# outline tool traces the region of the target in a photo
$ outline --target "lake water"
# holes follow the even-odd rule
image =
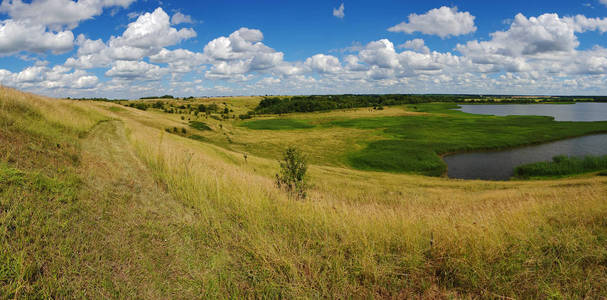
[[[556,121],[607,121],[607,103],[578,103],[574,104],[521,104],[465,105],[461,105],[459,110],[468,113],[502,116],[511,115],[527,115],[550,116],[554,117]]]
[[[497,151],[488,151],[464,153],[445,156],[444,160],[448,166],[447,176],[451,178],[497,180],[507,180],[513,176],[515,167],[525,164],[552,160],[553,156],[562,155],[574,156],[597,155],[607,155],[607,134],[597,134],[536,145]],[[558,121],[607,121],[607,103],[578,103],[570,105],[535,104],[493,105],[461,105],[461,111],[469,113],[495,115],[501,116],[510,115],[535,115],[552,116]]]
[[[520,165],[543,161],[551,161],[554,156],[561,155],[577,156],[594,155],[607,155],[607,134],[601,134],[586,136],[542,144],[499,151],[475,152],[457,154],[445,156],[444,160],[448,166],[448,177],[452,178],[469,179],[502,180],[507,180],[513,176],[514,168]]]

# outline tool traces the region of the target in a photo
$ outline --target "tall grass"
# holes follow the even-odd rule
[[[279,168],[277,161],[250,155],[245,163],[240,153],[164,132],[164,128],[178,123],[157,113],[126,108],[116,113],[108,109],[112,104],[79,102],[76,107],[91,112],[90,120],[68,120],[58,128],[51,126],[45,148],[50,150],[39,158],[48,160],[51,147],[59,140],[72,140],[77,146],[89,127],[100,119],[96,113],[105,112],[116,120],[101,125],[124,124],[129,139],[122,144],[122,131],[100,133],[81,164],[59,181],[13,167],[14,163],[0,164],[0,297],[64,297],[167,298],[174,297],[231,298],[436,298],[444,297],[597,298],[607,294],[606,260],[607,220],[606,178],[600,177],[533,182],[468,182],[418,176],[358,171],[345,168],[310,165],[310,192],[306,201],[293,201],[274,186],[272,178]],[[17,106],[1,110],[15,122],[37,109]],[[8,138],[20,132],[23,138],[37,138],[33,131],[18,131],[6,122]],[[132,183],[151,175],[157,180],[147,186]],[[33,117],[39,125],[55,124],[45,118]],[[60,115],[60,108],[34,116]],[[127,151],[132,145],[144,166]],[[112,145],[113,164],[104,154]],[[165,189],[171,196],[154,199]],[[89,182],[90,186],[81,187],[79,180]],[[114,126],[101,126],[96,129],[110,130]],[[80,154],[78,146],[73,153]]]
[[[199,237],[210,262],[201,268],[212,270],[200,276],[206,296],[311,297],[403,297],[449,295],[481,295],[485,297],[508,296],[527,298],[560,295],[582,295],[590,290],[597,295],[604,292],[605,275],[600,262],[607,257],[599,236],[607,230],[607,223],[597,222],[607,214],[607,205],[601,188],[592,184],[583,189],[583,201],[577,201],[580,190],[564,188],[551,189],[528,186],[514,190],[512,185],[505,184],[496,189],[471,183],[460,186],[439,181],[435,185],[417,177],[377,175],[386,186],[374,187],[354,172],[343,172],[340,176],[330,177],[332,171],[312,166],[312,180],[317,186],[311,192],[309,201],[291,201],[273,186],[270,177],[259,175],[278,168],[273,162],[251,156],[246,167],[237,160],[238,154],[223,151],[214,147],[139,126],[136,121],[127,121],[132,140],[141,156],[177,199],[200,212],[198,222],[204,225],[204,234]],[[409,183],[389,193],[392,180],[397,187],[398,179]]]
[[[559,156],[555,156],[552,161],[546,162],[541,162],[519,166],[515,170],[515,176],[522,178],[548,176],[560,176],[585,173],[604,170],[607,170],[607,156],[589,156],[579,157]]]

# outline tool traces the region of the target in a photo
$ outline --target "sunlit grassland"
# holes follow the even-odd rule
[[[499,117],[467,114],[450,110],[458,106],[450,104],[428,104],[408,105],[407,110],[427,113],[398,116],[384,116],[352,118],[347,116],[318,120],[292,119],[281,117],[277,119],[263,119],[244,122],[241,126],[256,130],[289,130],[284,133],[270,133],[276,140],[291,140],[287,136],[306,136],[300,129],[316,124],[317,130],[334,132],[343,128],[363,130],[373,134],[374,138],[347,141],[346,145],[364,145],[360,147],[325,148],[327,158],[341,153],[343,159],[351,166],[359,169],[380,171],[417,173],[427,175],[439,176],[445,172],[446,166],[439,155],[455,152],[504,148],[550,141],[587,134],[607,131],[607,122],[556,122],[550,117],[516,116]],[[326,146],[318,144],[318,148]]]
[[[208,240],[206,252],[225,264],[222,269],[202,279],[207,284],[218,288],[220,293],[232,291],[269,295],[312,296],[329,295],[335,297],[350,295],[437,295],[446,293],[465,294],[527,296],[580,294],[586,291],[604,292],[598,282],[605,282],[603,260],[606,254],[603,248],[606,224],[601,219],[607,210],[601,178],[535,183],[497,183],[453,181],[415,176],[362,172],[339,168],[314,166],[310,169],[313,187],[308,201],[292,201],[272,186],[271,175],[278,166],[271,160],[254,157],[245,164],[239,153],[224,152],[213,146],[147,129],[130,120],[131,138],[156,175],[165,181],[176,198],[203,212],[202,218],[216,229]],[[588,259],[586,265],[577,262]],[[246,283],[235,287],[235,282]]]
[[[81,293],[83,297],[166,298],[176,297],[227,298],[251,297],[318,298],[496,297],[535,298],[595,298],[607,295],[607,177],[519,182],[462,181],[411,175],[354,170],[328,161],[321,147],[357,148],[348,144],[377,135],[378,130],[334,126],[324,129],[322,118],[305,120],[316,127],[294,131],[252,130],[239,126],[240,121],[201,120],[214,130],[196,131],[178,116],[129,108],[101,102],[79,102],[75,105],[108,122],[80,122],[83,134],[59,131],[54,136],[72,141],[80,163],[74,163],[69,177],[58,183],[52,180],[39,184],[35,174],[17,169],[15,160],[0,165],[0,218],[9,219],[18,214],[50,214],[57,217],[30,218],[48,230],[22,220],[16,228],[29,228],[18,235],[7,222],[0,222],[3,247],[2,265],[7,267],[0,277],[3,295],[63,296]],[[273,177],[278,168],[279,147],[298,141],[315,157],[309,171],[311,187],[308,200],[295,201],[274,186]],[[163,129],[179,125],[213,140],[213,145],[170,133]],[[14,108],[2,112],[17,120],[23,114]],[[53,198],[52,206],[39,212],[36,205]],[[16,180],[32,182],[41,188],[15,184]],[[242,156],[243,149],[252,154],[257,146],[261,155]],[[49,123],[42,109],[40,125]],[[225,142],[225,133],[232,137],[233,143]],[[378,139],[389,139],[390,135],[380,134]],[[37,241],[35,248],[26,241]],[[50,251],[58,244],[61,251]],[[59,199],[68,199],[66,207]],[[356,111],[343,113],[376,113]]]

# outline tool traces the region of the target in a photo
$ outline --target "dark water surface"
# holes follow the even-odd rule
[[[464,153],[445,156],[444,160],[448,166],[448,177],[452,178],[469,179],[506,180],[513,176],[514,168],[520,165],[544,161],[551,161],[554,156],[561,155],[577,156],[594,155],[607,155],[607,134],[600,134],[586,136],[553,142],[531,146],[498,151],[478,152]]]
[[[578,103],[574,104],[509,104],[497,105],[493,104],[469,105],[460,105],[460,111],[468,113],[502,116],[511,115],[527,115],[550,116],[554,117],[556,121],[607,121],[607,103]]]
[[[448,166],[448,177],[464,179],[507,180],[513,176],[515,167],[525,164],[552,160],[553,156],[562,155],[574,156],[597,155],[607,155],[607,134],[597,134],[542,144],[498,151],[488,151],[464,153],[445,156],[444,160]],[[570,105],[558,104],[529,104],[485,105],[461,105],[461,112],[502,116],[511,115],[538,115],[554,117],[556,121],[607,121],[607,103],[578,103]]]

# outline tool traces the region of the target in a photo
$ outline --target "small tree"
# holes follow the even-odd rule
[[[304,199],[306,196],[307,183],[306,182],[307,160],[305,156],[295,147],[288,147],[283,154],[283,159],[280,163],[280,173],[276,175],[276,184],[279,188],[283,188],[288,192],[290,196],[293,196],[299,199]]]

